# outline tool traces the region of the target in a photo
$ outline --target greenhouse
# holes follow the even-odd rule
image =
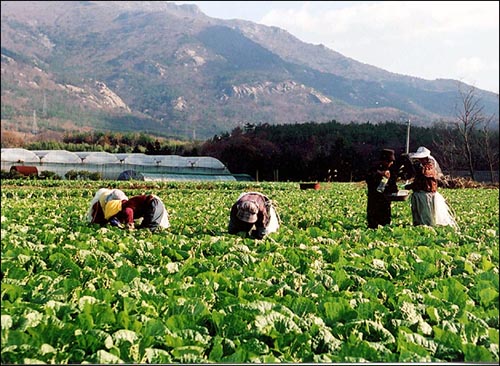
[[[39,157],[33,152],[31,151],[19,148],[1,148],[1,170],[9,170],[12,164],[8,164],[8,166],[4,168],[4,162],[19,164],[29,163],[29,164],[33,163],[38,164],[40,161]]]
[[[204,156],[185,157],[177,155],[148,155],[141,153],[123,153],[115,154],[104,152],[71,152],[64,150],[41,150],[31,151],[23,149],[3,148],[1,152],[1,170],[10,171],[11,167],[16,165],[35,166],[39,172],[46,171],[51,171],[64,178],[65,174],[70,171],[84,171],[100,173],[102,179],[118,180],[127,180],[131,179],[176,181],[181,180],[213,180],[236,181],[236,179],[229,171],[222,162],[215,158]]]
[[[120,162],[117,156],[114,154],[109,153],[105,152],[76,152],[77,155],[82,159],[82,163],[87,164],[101,164],[118,163]]]
[[[77,164],[81,163],[81,158],[75,153],[64,150],[36,150],[32,152],[40,158],[40,163],[42,164],[46,163],[51,164],[56,163],[73,164]]]

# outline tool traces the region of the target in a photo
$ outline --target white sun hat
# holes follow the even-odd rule
[[[420,147],[419,147],[415,153],[411,153],[410,156],[412,158],[425,158],[429,157],[431,153],[430,150],[422,146]]]

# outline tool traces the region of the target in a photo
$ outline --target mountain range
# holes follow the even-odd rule
[[[459,91],[472,87],[455,80],[447,79],[429,80],[394,73],[356,61],[324,46],[305,43],[284,30],[241,20],[225,20],[208,17],[194,5],[178,5],[168,2],[156,1],[1,1],[1,117],[2,131],[21,131],[25,133],[39,133],[43,131],[142,131],[162,136],[205,139],[247,124],[285,124],[315,121],[319,123],[334,120],[341,123],[357,123],[411,120],[414,125],[429,126],[436,122],[456,119]],[[488,115],[495,115],[498,126],[499,94],[477,89],[476,94]]]

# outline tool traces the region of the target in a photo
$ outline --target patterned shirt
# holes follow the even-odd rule
[[[421,162],[419,166],[415,168],[416,174],[413,182],[405,187],[415,191],[436,192],[438,185],[438,174],[434,164],[430,158],[426,160]]]

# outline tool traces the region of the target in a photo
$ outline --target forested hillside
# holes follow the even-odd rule
[[[215,136],[209,140],[190,142],[157,138],[145,134],[119,133],[92,133],[88,132],[69,134],[59,141],[51,140],[28,144],[19,144],[15,146],[33,150],[60,149],[75,151],[135,152],[160,155],[171,154],[187,156],[211,156],[220,159],[233,174],[248,174],[257,180],[270,181],[358,181],[364,179],[364,171],[382,148],[393,148],[398,155],[406,152],[407,124],[391,122],[375,125],[369,123],[361,124],[341,124],[335,121],[324,123],[313,122],[290,125],[248,124],[242,128],[236,128],[229,133]],[[467,171],[468,163],[465,146],[458,130],[447,124],[425,127],[410,126],[409,146],[410,152],[414,151],[420,146],[426,146],[438,160],[444,172]],[[498,131],[490,131],[474,130],[470,137],[473,170],[491,171],[490,163],[498,176]]]
[[[205,139],[246,124],[291,124],[312,121],[321,122],[357,123],[411,120],[414,125],[429,126],[436,122],[454,118],[459,89],[470,87],[457,80],[440,79],[430,80],[398,74],[356,61],[324,46],[305,43],[283,30],[246,21],[217,19],[206,16],[196,7],[161,1],[146,2],[134,1],[1,1],[2,65],[1,120],[2,132],[21,133],[24,140],[44,134],[77,131],[145,132],[161,137],[192,139]],[[477,90],[486,114],[494,114],[498,126],[498,94]]]
[[[364,173],[371,162],[378,157],[379,150],[383,148],[393,148],[398,156],[406,152],[407,124],[388,122],[376,125],[370,123],[345,125],[332,121],[327,123],[310,123],[274,126],[268,125],[248,125],[243,129],[237,128],[229,134],[215,137],[204,144],[201,150],[202,154],[213,156],[222,161],[232,173],[246,173],[263,180],[298,181],[302,180],[319,181],[358,181],[364,179]],[[431,127],[410,127],[409,151],[414,152],[420,146],[425,146],[431,150],[432,154],[439,162],[444,172],[467,170],[468,163],[463,140],[458,130],[444,124]],[[472,150],[472,163],[475,170],[490,170],[487,155],[493,156],[493,165],[498,173],[498,131],[485,134],[481,131],[476,131],[470,135],[470,146]]]

